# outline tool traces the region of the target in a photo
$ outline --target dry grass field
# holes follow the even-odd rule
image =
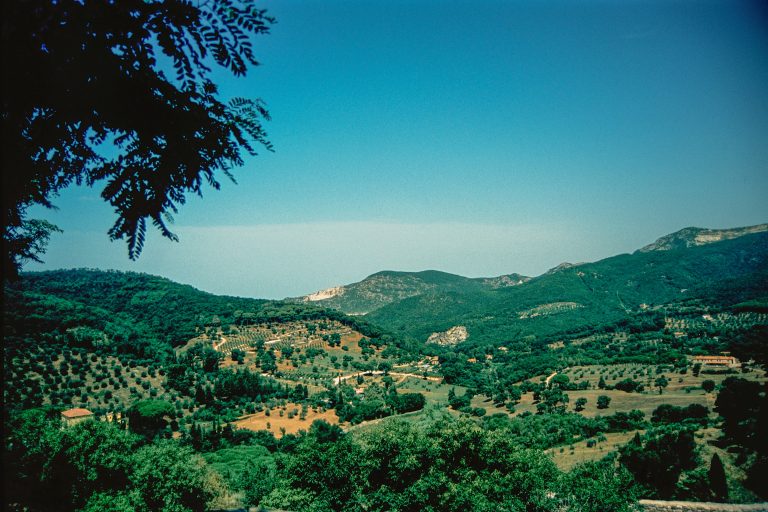
[[[340,424],[335,410],[318,410],[308,409],[304,419],[300,418],[301,404],[288,404],[284,407],[273,409],[268,417],[265,411],[245,416],[237,421],[233,422],[233,426],[256,431],[265,430],[272,432],[278,438],[286,434],[294,434],[302,430],[308,430],[314,420],[321,419],[333,424],[338,424],[344,428],[344,423]],[[289,416],[289,412],[296,412],[293,414]]]

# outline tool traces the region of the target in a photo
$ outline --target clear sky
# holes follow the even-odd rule
[[[26,270],[79,267],[112,268],[157,274],[216,293],[271,298],[293,296],[359,280],[379,270],[442,270],[473,277],[516,272],[535,276],[564,261],[590,261],[636,249],[665,234],[687,226],[725,228],[768,222],[768,11],[764,2],[712,1],[574,1],[570,2],[457,0],[279,0],[263,4],[279,22],[255,44],[261,64],[240,81],[218,74],[225,96],[263,97],[274,119],[266,126],[277,151],[263,153],[236,171],[237,185],[227,182],[182,206],[173,229],[182,240],[175,244],[152,234],[138,263],[129,261],[124,242],[110,243],[106,234],[114,219],[110,207],[99,200],[99,189],[71,188],[56,200],[59,211],[33,211],[65,229],[52,239],[44,265],[28,264]]]

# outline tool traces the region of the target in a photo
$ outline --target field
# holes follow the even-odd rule
[[[305,417],[301,418],[301,404],[290,404],[271,410],[269,415],[264,411],[245,416],[237,421],[233,422],[234,427],[257,431],[266,430],[271,432],[278,438],[285,434],[294,434],[302,430],[308,430],[313,421],[321,419],[333,424],[340,424],[334,410],[307,409]]]
[[[587,398],[587,403],[581,414],[591,417],[636,409],[641,410],[649,418],[654,409],[662,404],[681,406],[697,403],[713,409],[717,391],[707,394],[702,388],[702,383],[706,380],[713,380],[717,386],[730,375],[762,382],[766,381],[765,373],[761,370],[753,369],[745,373],[740,371],[731,375],[705,373],[706,367],[697,377],[689,370],[684,374],[672,372],[671,368],[651,365],[628,364],[608,366],[581,366],[569,368],[560,372],[568,376],[572,382],[588,381],[591,389],[567,391],[570,401],[568,407],[571,411],[576,400],[580,398]],[[608,386],[613,386],[622,379],[631,378],[643,384],[646,388],[642,393],[603,389],[597,387],[601,375]],[[536,407],[531,393],[526,393],[516,407],[515,416],[527,411],[535,413]],[[608,409],[597,409],[597,398],[600,394],[612,398]],[[654,386],[655,379],[664,376],[670,383],[660,393]],[[543,380],[545,376],[530,380],[537,382]]]
[[[572,382],[588,381],[591,389],[567,391],[569,397],[568,410],[573,412],[575,400],[586,397],[587,403],[581,414],[588,417],[640,410],[650,419],[652,412],[661,404],[684,406],[691,404],[700,404],[710,408],[712,418],[717,415],[713,410],[717,392],[707,393],[701,387],[703,380],[713,380],[717,385],[729,375],[701,373],[696,377],[689,370],[686,374],[675,373],[668,367],[649,365],[628,364],[609,366],[582,366],[565,369],[561,373],[568,375]],[[425,412],[409,413],[398,417],[410,422],[421,423],[445,414],[460,415],[457,411],[448,409],[448,393],[453,388],[458,396],[465,392],[465,388],[444,383],[438,377],[399,372],[397,368],[388,373],[400,393],[422,393],[426,399]],[[321,418],[338,425],[338,419],[332,411],[320,413],[309,410],[303,420],[297,412],[301,408],[297,405],[288,405],[271,411],[270,416],[262,412],[245,417],[236,423],[239,427],[257,430],[266,428],[280,437],[283,427],[288,434],[307,429],[314,419]],[[573,452],[566,446],[561,453],[560,448],[551,451],[556,461],[566,468],[580,461],[601,458],[614,450],[632,436],[632,433],[606,434],[606,440],[599,443],[595,447],[587,448],[586,441],[575,444]],[[514,417],[527,412],[535,414],[537,410],[532,393],[524,393],[513,413],[503,406],[497,406],[485,395],[475,395],[471,402],[471,407],[485,409],[485,415],[504,414]],[[660,395],[655,387],[647,388],[641,393],[596,388],[601,376],[609,387],[625,378],[633,378],[647,385],[663,375],[670,382]],[[343,374],[342,379],[350,382],[360,374],[363,384],[354,383],[362,392],[373,383],[384,387],[384,376],[381,371]],[[763,382],[767,379],[762,370],[752,370],[745,373],[739,372],[736,376]],[[597,409],[596,402],[599,395],[606,395],[612,399],[607,409]],[[356,426],[340,424],[346,430],[356,430],[388,419],[378,419]],[[543,375],[530,380],[534,382],[543,381],[548,377]],[[295,381],[282,378],[283,382],[290,383]],[[295,413],[288,417],[289,409]]]
[[[211,337],[203,336],[190,340],[189,344],[202,342],[209,344],[224,355],[220,368],[246,368],[252,371],[261,372],[256,343],[262,344],[265,351],[273,352],[276,359],[276,370],[273,374],[280,379],[311,385],[322,385],[323,381],[359,371],[358,367],[375,367],[385,359],[381,354],[386,347],[371,346],[366,352],[360,345],[360,341],[364,339],[363,335],[337,322],[316,322],[315,323],[291,322],[280,324],[263,324],[239,328],[236,334],[226,334],[221,332]],[[241,363],[231,358],[232,347],[244,351],[244,357]],[[328,343],[332,336],[338,336],[339,344]]]
[[[568,446],[552,448],[546,451],[553,459],[560,469],[567,471],[577,464],[582,462],[599,460],[628,442],[638,431],[611,433],[604,434],[605,440],[597,440],[594,446],[588,446],[588,440],[581,441]]]
[[[162,370],[124,361],[114,356],[99,355],[76,349],[53,354],[42,346],[10,359],[6,367],[6,394],[23,391],[30,398],[37,397],[40,405],[53,405],[63,407],[83,407],[98,412],[126,410],[134,401],[152,398],[175,399],[175,394],[166,392],[163,385],[164,378]]]

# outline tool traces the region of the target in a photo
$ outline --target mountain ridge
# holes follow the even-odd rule
[[[597,262],[584,262],[574,263],[564,262],[535,277],[526,276],[516,273],[505,274],[494,277],[482,277],[472,278],[436,270],[426,270],[414,272],[387,270],[376,272],[357,282],[325,289],[291,300],[309,302],[315,302],[351,315],[366,315],[393,304],[415,297],[451,293],[478,293],[503,289],[528,283],[533,280],[592,264]],[[768,232],[768,223],[750,226],[722,229],[687,227],[659,238],[654,242],[638,249],[631,254],[662,252],[685,248],[698,247],[755,234]],[[597,261],[605,261],[607,257]]]
[[[736,228],[717,229],[693,227],[687,227],[659,238],[654,242],[639,249],[635,252],[665,251],[682,248],[705,245],[731,239],[737,238],[751,234],[760,233],[768,231],[768,223]]]
[[[436,270],[427,270],[415,272],[384,270],[372,274],[358,282],[346,285],[332,287],[294,299],[294,301],[315,302],[351,315],[364,315],[389,304],[415,296],[436,292],[443,293],[464,290],[500,289],[519,285],[528,281],[530,277],[515,273],[491,277],[471,278]]]
[[[667,304],[695,301],[719,307],[726,307],[742,301],[768,299],[768,232],[757,232],[713,243],[675,249],[622,254],[594,262],[560,268],[529,280],[522,286],[477,293],[469,291],[415,296],[389,304],[366,315],[368,321],[394,332],[402,333],[423,344],[431,334],[457,326],[465,326],[469,334],[467,342],[499,343],[511,338],[553,336],[592,325],[615,325],[647,310],[653,310]]]

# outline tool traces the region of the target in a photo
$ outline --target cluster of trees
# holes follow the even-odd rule
[[[260,491],[248,493],[253,503],[281,509],[316,511],[341,510],[414,510],[433,511],[552,510],[565,505],[583,510],[628,510],[633,500],[632,483],[627,473],[611,464],[586,464],[567,474],[562,474],[543,452],[524,448],[502,433],[485,430],[469,420],[445,420],[422,429],[403,422],[390,422],[355,436],[343,435],[334,442],[324,442],[315,435],[309,435],[289,453],[281,453],[275,458],[275,472],[264,471],[261,479],[250,486]]]
[[[226,491],[220,476],[211,470],[199,455],[171,440],[147,441],[110,423],[90,421],[62,429],[58,418],[42,410],[34,409],[6,417],[3,459],[4,499],[18,510],[100,511],[111,510],[143,512],[158,511],[200,511],[219,506]]]
[[[371,384],[361,393],[351,386],[343,385],[339,388],[335,401],[335,409],[340,421],[355,424],[374,419],[381,418],[395,414],[399,414],[421,410],[424,406],[426,401],[424,395],[420,393],[399,393],[396,387],[390,380],[386,380],[384,386],[380,386],[376,383]]]
[[[723,419],[723,444],[738,452],[737,462],[742,464],[747,474],[745,485],[763,499],[768,499],[768,490],[765,485],[765,476],[768,472],[768,438],[765,434],[768,430],[768,385],[736,377],[728,377],[722,383],[715,404],[716,410]]]
[[[106,423],[88,422],[64,429],[43,410],[31,410],[7,418],[9,429],[4,441],[4,475],[7,503],[30,510],[58,510],[197,511],[231,506],[231,492],[241,493],[248,504],[291,510],[323,511],[336,510],[411,510],[440,511],[479,510],[520,510],[543,511],[565,506],[587,511],[628,511],[635,498],[629,473],[611,463],[589,463],[563,474],[543,452],[527,448],[501,430],[483,429],[472,421],[447,419],[423,428],[399,421],[388,422],[353,436],[326,422],[316,420],[307,433],[276,440],[270,434],[250,433],[240,435],[229,427],[217,428],[218,444],[230,458],[240,453],[247,458],[223,478],[183,444],[205,446],[205,434],[195,428],[182,443],[161,439],[149,440]]]
[[[629,412],[619,412],[612,415],[600,416],[590,418],[574,413],[549,414],[545,415],[524,413],[512,419],[504,414],[496,414],[482,418],[485,428],[502,432],[517,444],[522,446],[540,449],[546,449],[572,443],[581,440],[597,437],[604,433],[629,431],[648,427],[642,411],[634,410]]]
[[[681,426],[675,424],[656,427],[648,431],[642,436],[636,434],[632,441],[620,449],[620,461],[632,474],[637,482],[643,486],[649,496],[664,499],[669,499],[676,495],[678,481],[683,471],[695,469],[698,463],[694,436],[695,428]]]
[[[683,423],[690,422],[695,424],[708,425],[709,409],[701,404],[691,404],[685,407],[675,406],[668,404],[662,404],[653,411],[651,421],[654,423],[661,423],[665,424],[674,423]]]

